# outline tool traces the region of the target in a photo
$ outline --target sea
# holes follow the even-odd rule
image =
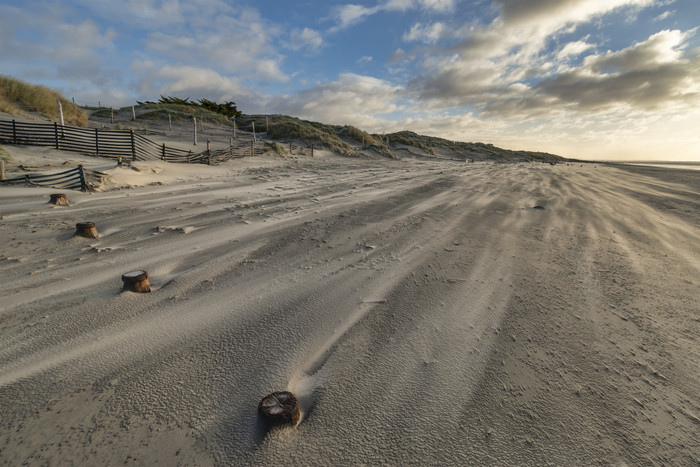
[[[692,170],[700,171],[700,161],[630,161],[627,160],[623,161],[612,161],[613,163],[620,164],[638,165],[643,166],[657,167],[677,169]]]

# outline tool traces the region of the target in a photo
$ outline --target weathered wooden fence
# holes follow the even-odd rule
[[[133,130],[90,129],[72,126],[64,126],[57,124],[31,123],[0,120],[0,142],[8,144],[46,146],[61,150],[72,151],[87,155],[134,161],[157,160],[179,163],[191,163],[218,164],[234,158],[238,158],[260,154],[264,150],[252,141],[249,147],[246,143],[215,151],[207,150],[200,153],[169,147],[165,144],[158,144],[141,135],[136,134]]]
[[[87,169],[80,165],[77,168],[53,174],[25,174],[19,177],[0,180],[0,184],[27,184],[39,186],[48,186],[56,188],[77,189],[84,191],[92,191],[95,187],[99,185],[106,174],[98,171]]]

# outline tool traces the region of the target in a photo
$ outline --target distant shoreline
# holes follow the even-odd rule
[[[621,166],[637,166],[672,169],[687,170],[700,171],[700,161],[607,161],[606,164]]]

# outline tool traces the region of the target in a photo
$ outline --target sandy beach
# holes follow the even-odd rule
[[[697,465],[700,461],[700,310],[700,173],[682,170],[593,164],[476,163],[414,159],[345,158],[317,150],[318,157],[257,157],[232,161],[217,167],[138,162],[133,168],[48,149],[4,146],[16,161],[40,166],[40,160],[87,162],[111,175],[98,193],[67,192],[71,207],[47,205],[52,188],[0,187],[0,457],[2,465],[375,465]],[[262,396],[277,390],[291,390],[301,399],[301,424],[267,429],[256,409]],[[152,293],[121,292],[123,273],[147,270]],[[101,238],[74,237],[75,224],[94,221]]]

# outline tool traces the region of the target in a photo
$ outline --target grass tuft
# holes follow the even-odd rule
[[[87,114],[79,107],[63,97],[57,92],[43,86],[29,84],[5,75],[0,75],[0,111],[15,115],[18,115],[26,111],[39,113],[55,121],[59,119],[57,104],[57,100],[61,102],[65,124],[87,126],[88,118]]]

